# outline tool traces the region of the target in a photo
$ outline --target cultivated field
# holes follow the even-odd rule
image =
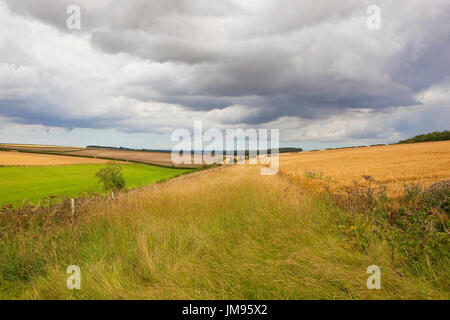
[[[449,183],[444,181],[431,188],[411,190],[404,197],[375,196],[366,190],[343,197],[322,191],[326,186],[343,188],[362,175],[369,175],[396,191],[405,182],[422,182],[427,184],[448,178],[449,143],[430,143],[413,145],[379,147],[313,152],[281,156],[280,175],[261,176],[259,167],[246,165],[227,165],[182,176],[160,184],[115,193],[115,199],[102,195],[78,198],[74,217],[68,201],[36,207],[28,206],[4,210],[0,215],[0,298],[49,299],[443,299],[450,300],[449,217]],[[0,178],[0,190],[22,190],[30,178],[39,176],[32,172],[23,175],[21,185],[12,184],[22,174],[18,170]],[[66,269],[70,265],[80,266],[82,281],[80,290],[68,290]],[[367,266],[377,265],[381,271],[381,290],[367,289]],[[48,177],[59,177],[57,172],[48,173],[35,186],[52,188],[67,180],[67,170],[54,182]],[[144,165],[124,165],[124,175],[131,168],[137,168],[134,178],[142,178]],[[103,165],[79,165],[74,168],[69,180],[80,174],[80,168],[98,167]],[[69,168],[53,167],[0,168],[2,170]]]
[[[124,151],[112,149],[92,149],[90,148],[79,151],[71,152],[66,153],[70,154],[95,157],[110,158],[124,160],[138,161],[141,162],[165,166],[175,166],[172,161],[170,152],[158,152],[138,151],[134,151],[124,150]],[[186,164],[181,164],[180,167],[190,167],[194,168],[202,165]]]
[[[17,144],[0,144],[0,150],[9,151],[23,151],[35,153],[39,153],[76,156],[97,158],[114,159],[128,161],[133,161],[157,165],[169,167],[196,168],[201,167],[201,164],[187,164],[175,165],[172,161],[170,152],[137,151],[129,150],[122,150],[103,148],[85,148],[61,146],[39,145]],[[99,163],[97,162],[82,162],[82,159],[80,163]]]
[[[347,149],[329,150],[280,155],[280,171],[292,177],[302,179],[310,187],[320,190],[326,187],[337,192],[345,187],[352,186],[355,181],[366,185],[366,179],[362,176],[370,177],[372,186],[386,186],[390,195],[398,195],[402,193],[405,184],[419,183],[426,185],[442,180],[450,180],[450,141],[438,142],[422,143],[395,145],[353,148]]]
[[[87,192],[102,192],[101,187],[95,177],[96,172],[106,165],[103,164],[85,164],[81,165],[47,166],[13,167],[0,167],[0,206],[11,204],[18,205],[25,199],[35,204],[40,200],[48,196],[67,197],[79,196]],[[150,184],[171,178],[190,171],[185,169],[176,169],[140,164],[122,164],[124,178],[128,188],[133,188]],[[72,159],[80,159],[75,157],[66,157]]]
[[[108,162],[107,160],[88,158],[66,156],[54,155],[31,153],[8,151],[0,151],[0,166],[38,166],[61,165],[86,164],[99,164]]]
[[[4,148],[8,149],[17,150],[31,151],[38,152],[57,152],[55,153],[71,151],[83,150],[84,148],[75,147],[63,146],[40,145],[19,144],[0,144],[0,148]]]

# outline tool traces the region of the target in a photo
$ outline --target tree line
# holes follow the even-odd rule
[[[437,141],[441,141],[450,140],[450,132],[449,130],[445,130],[441,132],[437,131],[431,133],[418,135],[412,138],[404,140],[399,141],[398,143],[400,144],[413,143],[426,142]]]

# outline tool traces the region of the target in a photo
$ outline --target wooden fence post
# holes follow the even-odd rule
[[[75,202],[73,198],[71,200],[71,210],[72,216],[74,216],[75,210]]]

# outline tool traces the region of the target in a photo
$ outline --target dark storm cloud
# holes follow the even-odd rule
[[[118,118],[109,118],[105,117],[97,118],[93,117],[87,118],[67,116],[62,113],[52,112],[52,110],[58,109],[58,105],[50,105],[34,101],[32,105],[27,101],[19,101],[15,100],[11,101],[5,100],[0,100],[0,113],[1,115],[14,120],[18,123],[32,125],[40,125],[52,127],[61,127],[61,123],[66,128],[106,128],[117,124]]]
[[[450,2],[448,2],[439,10],[443,11],[423,16],[427,26],[426,30],[418,30],[423,26],[413,25],[409,25],[410,31],[413,35],[414,41],[409,41],[400,52],[394,56],[392,66],[392,76],[395,81],[408,87],[415,91],[418,91],[445,80],[450,76],[450,69],[449,65],[450,55]]]
[[[449,79],[448,60],[450,53],[450,6],[448,1],[410,1],[406,2],[349,0],[336,2],[311,0],[282,2],[265,0],[177,1],[123,1],[113,0],[93,1],[83,0],[77,1],[82,10],[82,28],[78,33],[66,29],[66,8],[74,1],[58,0],[4,0],[12,13],[33,21],[40,21],[57,29],[60,38],[78,37],[85,42],[78,44],[80,52],[89,52],[89,56],[77,56],[82,60],[61,61],[53,67],[42,66],[42,59],[35,56],[39,51],[24,52],[23,48],[3,47],[0,56],[0,61],[9,66],[5,69],[19,79],[25,79],[13,65],[18,64],[11,57],[25,56],[36,80],[29,94],[20,91],[26,87],[17,82],[15,90],[3,88],[0,80],[0,115],[14,119],[19,122],[68,127],[118,127],[122,130],[141,131],[144,125],[135,119],[147,120],[161,116],[161,127],[172,127],[173,112],[185,113],[184,119],[195,116],[224,124],[258,125],[286,117],[293,117],[308,121],[333,119],[353,109],[371,109],[377,112],[392,112],[392,107],[419,105],[416,94]],[[382,8],[382,27],[377,32],[366,28],[366,8],[373,3]],[[20,37],[20,32],[11,28],[8,34]],[[99,58],[99,63],[85,63],[92,57]],[[70,64],[76,64],[73,71],[64,70]],[[59,46],[49,41],[55,51]],[[53,93],[59,100],[49,98]],[[36,101],[42,101],[39,108]]]

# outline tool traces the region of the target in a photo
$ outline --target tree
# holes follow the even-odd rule
[[[96,177],[103,186],[104,191],[116,191],[121,190],[126,188],[125,180],[122,173],[122,167],[116,162],[110,162],[106,167],[99,170],[95,175]]]
[[[412,143],[424,142],[435,141],[443,141],[450,140],[450,132],[449,130],[445,130],[441,132],[436,131],[431,133],[418,135],[412,138],[405,140],[403,140],[399,141],[399,144]]]

